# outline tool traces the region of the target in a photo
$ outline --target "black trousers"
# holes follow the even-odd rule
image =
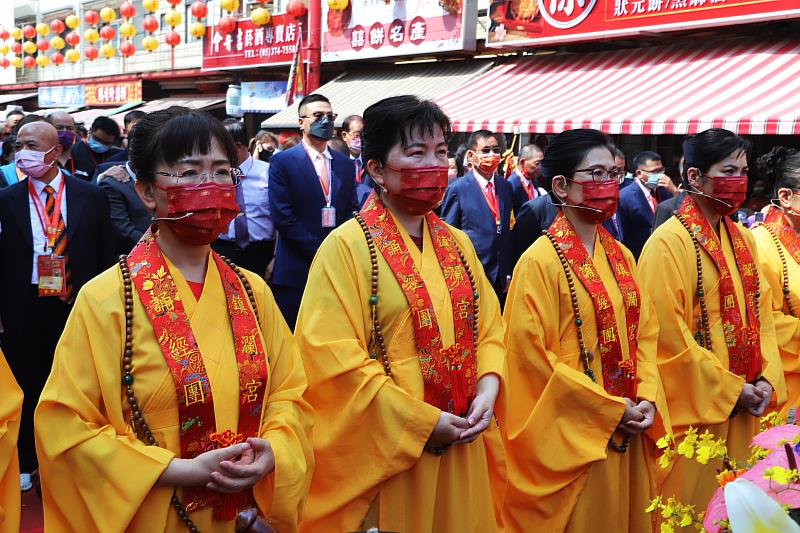
[[[294,331],[301,301],[304,292],[303,288],[298,288],[279,285],[274,285],[271,287],[276,303],[289,327],[293,331]]]
[[[221,255],[229,259],[238,266],[265,278],[267,266],[274,256],[275,241],[258,241],[250,243],[247,247],[241,248],[234,242],[221,239],[218,239],[212,243],[212,248]]]
[[[4,338],[10,341],[4,344],[3,349],[13,374],[24,394],[18,443],[21,473],[30,473],[38,467],[36,455],[34,433],[34,412],[42,390],[51,370],[55,349],[69,314],[71,306],[56,297],[38,297],[38,286],[32,285],[29,294],[28,310],[25,323],[21,332],[6,331]]]

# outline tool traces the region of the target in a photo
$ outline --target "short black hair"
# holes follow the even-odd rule
[[[362,152],[364,163],[374,159],[385,165],[389,152],[398,143],[406,147],[414,131],[433,134],[437,128],[441,129],[446,142],[449,138],[452,130],[450,120],[441,108],[432,101],[424,100],[412,95],[403,95],[384,99],[368,107],[364,113],[364,128],[362,134],[363,148]]]
[[[684,174],[690,168],[698,168],[703,175],[708,172],[711,166],[725,159],[733,154],[742,152],[749,156],[750,148],[750,143],[733,132],[719,128],[712,128],[688,137],[683,141],[683,149],[685,162],[684,167]]]
[[[93,122],[91,128],[91,132],[102,131],[110,135],[114,136],[115,140],[119,138],[121,134],[119,126],[114,120],[106,116],[98,116]]]
[[[618,148],[619,147],[614,146],[613,154],[615,158],[620,158],[624,160],[626,159],[626,156],[624,152]]]
[[[565,131],[556,136],[546,149],[541,165],[541,171],[548,183],[556,176],[572,177],[574,173],[589,152],[598,147],[607,149],[611,155],[615,155],[614,146],[607,135],[597,130],[591,129],[574,129]]]
[[[46,119],[40,115],[31,113],[32,114],[25,115],[15,126],[12,131],[13,135],[17,135],[21,128],[26,125],[31,123],[38,122],[46,122]]]
[[[235,142],[243,146],[248,147],[249,139],[246,128],[243,122],[234,118],[228,118],[223,121],[224,126]]]
[[[327,146],[331,149],[349,157],[350,155],[349,147],[344,140],[338,137],[334,137],[327,141]]]
[[[499,142],[496,135],[492,132],[488,130],[479,130],[472,133],[469,138],[467,144],[469,150],[475,150],[479,141],[483,139],[489,138],[493,138]]]
[[[768,189],[772,192],[773,196],[777,196],[777,190],[783,188],[788,188],[794,191],[800,190],[800,151],[782,146],[775,146],[768,153],[758,158],[756,163],[760,176],[768,183]]]
[[[363,118],[359,115],[354,114],[346,117],[342,124],[342,131],[349,133],[351,125],[355,122],[363,122]]]
[[[123,120],[124,126],[126,130],[130,130],[131,124],[141,119],[146,113],[140,110],[132,110],[125,114]]]
[[[635,156],[634,161],[634,168],[638,169],[643,166],[649,161],[655,161],[662,162],[663,160],[661,155],[656,152],[652,151],[642,151]]]
[[[324,102],[330,104],[330,101],[324,95],[318,94],[310,94],[301,100],[298,106],[298,114],[301,118],[305,113],[305,108],[308,104],[316,102]]]
[[[14,109],[12,110],[7,112],[6,115],[6,119],[14,115],[18,115],[25,116],[25,112],[19,109]]]
[[[171,165],[194,152],[207,153],[211,150],[212,141],[216,139],[222,146],[232,166],[236,164],[236,148],[232,138],[220,121],[204,111],[193,110],[183,107],[173,106],[167,109],[147,114],[137,122],[129,140],[129,160],[137,179],[151,183],[154,179],[154,168],[161,163]]]

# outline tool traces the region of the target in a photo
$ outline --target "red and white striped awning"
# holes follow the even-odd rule
[[[482,129],[510,133],[555,133],[574,128],[593,128],[614,134],[690,134],[713,127],[722,127],[741,134],[800,134],[800,39],[762,42],[736,41],[726,44],[631,49],[581,54],[554,54],[499,66],[437,100],[452,120],[455,131],[467,132]]]

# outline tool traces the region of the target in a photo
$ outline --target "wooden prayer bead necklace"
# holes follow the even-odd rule
[[[700,328],[694,338],[700,346],[710,351],[712,350],[712,338],[710,332],[709,315],[705,299],[705,293],[703,287],[703,274],[700,248],[701,247],[697,239],[688,222],[682,214],[677,211],[672,212],[678,219],[687,231],[692,241],[695,253],[697,274],[697,289],[696,294],[699,300],[701,311],[701,320]],[[755,300],[754,305],[754,312],[757,324],[760,324],[760,312],[759,308],[760,288],[760,279],[756,276],[756,289],[754,293]]]
[[[373,350],[370,354],[370,358],[379,360],[382,365],[387,376],[392,377],[392,371],[378,314],[377,306],[378,300],[378,268],[377,251],[370,231],[368,226],[360,214],[355,214],[355,218],[358,222],[365,236],[369,250],[371,263],[371,293],[369,299],[372,321],[372,341],[377,344],[378,350],[377,355]],[[478,325],[479,313],[477,283],[460,247],[456,246],[461,262],[467,274],[473,293],[474,302],[473,341],[474,348],[477,352],[478,340]]]
[[[797,315],[790,298],[790,291],[788,285],[788,265],[781,245],[777,235],[772,231],[768,225],[764,224],[763,226],[769,233],[777,249],[782,265],[782,292],[784,300],[790,315],[796,317]]]
[[[127,399],[132,412],[131,421],[135,433],[150,446],[158,446],[156,439],[144,418],[133,388],[134,381],[132,360],[133,352],[132,334],[134,309],[132,280],[125,255],[121,255],[118,261],[122,274],[124,286],[124,303],[126,326],[126,333],[124,353],[122,363],[122,383],[125,388]],[[253,291],[249,282],[238,267],[223,256],[219,257],[234,271],[241,281],[260,326],[261,322],[256,305]],[[193,533],[199,533],[199,529],[189,517],[188,513],[174,491],[171,497],[171,503],[188,530]]]
[[[551,243],[560,261],[565,274],[570,294],[571,304],[575,318],[574,323],[576,327],[581,360],[584,368],[584,374],[587,376],[595,383],[597,382],[595,373],[591,368],[591,364],[594,359],[592,352],[586,348],[583,336],[582,327],[582,320],[579,307],[575,285],[570,266],[560,247],[554,236],[546,230],[541,233],[546,236]],[[617,444],[613,439],[613,434],[609,439],[608,446],[615,451],[619,453],[626,453],[630,442],[630,437],[625,435],[621,444]]]

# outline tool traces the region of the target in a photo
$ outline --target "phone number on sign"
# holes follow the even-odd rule
[[[244,50],[244,57],[248,59],[269,57],[294,54],[296,50],[296,46],[288,45],[277,46],[252,50]]]

